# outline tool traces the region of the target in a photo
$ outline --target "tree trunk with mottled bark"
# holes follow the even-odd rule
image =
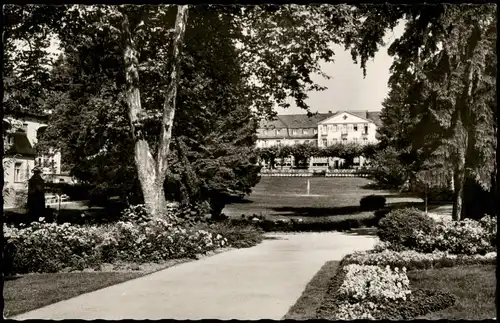
[[[123,13],[122,34],[124,41],[124,55],[126,80],[127,84],[126,97],[128,108],[128,114],[135,144],[134,151],[135,162],[146,208],[154,216],[161,215],[165,209],[166,204],[163,184],[165,180],[168,165],[167,161],[172,132],[172,128],[175,114],[175,103],[176,99],[181,49],[186,25],[188,7],[179,5],[175,25],[172,55],[172,68],[170,81],[165,99],[157,159],[154,158],[149,145],[144,136],[142,120],[145,111],[142,107],[139,88],[138,53],[134,41],[127,15]]]

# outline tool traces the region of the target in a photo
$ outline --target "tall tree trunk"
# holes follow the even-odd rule
[[[178,11],[176,19],[172,55],[173,65],[170,82],[165,99],[157,159],[155,161],[143,130],[143,116],[145,112],[141,104],[139,85],[138,54],[131,32],[131,27],[127,15],[123,12],[122,34],[124,41],[124,55],[126,83],[127,81],[126,99],[128,107],[128,114],[131,125],[133,137],[135,142],[134,151],[135,162],[146,208],[154,216],[160,216],[165,208],[165,196],[163,184],[166,176],[167,166],[167,160],[175,111],[175,104],[177,88],[180,53],[180,49],[183,39],[187,17],[187,6],[178,6]]]
[[[464,78],[465,90],[457,105],[457,119],[455,125],[455,140],[457,140],[457,152],[456,159],[454,162],[454,197],[452,213],[452,220],[462,220],[465,216],[465,208],[463,207],[464,195],[464,187],[466,175],[467,157],[470,151],[471,131],[471,112],[469,98],[471,97],[473,73],[472,68],[472,61],[467,62],[467,72]]]
[[[171,56],[172,68],[170,76],[170,80],[165,97],[161,131],[157,159],[158,170],[157,177],[157,181],[156,185],[162,186],[166,176],[168,165],[168,157],[176,107],[177,89],[179,78],[179,73],[181,57],[181,51],[187,23],[188,13],[188,5],[183,5],[181,6],[177,6],[177,14],[175,24],[175,28],[173,36],[172,52]]]
[[[454,184],[453,200],[452,219],[456,221],[461,220],[463,211],[464,190],[465,176],[465,160],[464,156],[457,164],[454,171],[454,176],[453,180]]]
[[[1,257],[1,263],[6,265],[5,258],[5,253],[4,222],[4,169],[3,165],[4,149],[4,128],[3,124],[4,112],[4,79],[3,74],[4,68],[2,68],[1,88],[0,89],[0,102],[1,106],[0,111],[0,117],[2,121],[0,125],[0,132],[1,136],[0,145],[0,161],[2,161],[2,165],[0,173],[0,185],[2,200],[2,204],[0,207],[0,216],[1,234],[0,241],[2,246]],[[4,67],[4,41],[5,31],[2,30],[2,45],[0,49],[0,55],[2,67]],[[4,274],[6,266],[2,266],[2,270],[0,274],[0,287],[3,292],[4,286]],[[5,318],[4,313],[4,297],[2,292],[0,296],[0,309],[2,317]],[[2,17],[4,17],[4,7],[2,4],[1,9],[2,13]],[[2,20],[2,26],[3,28],[3,18]]]

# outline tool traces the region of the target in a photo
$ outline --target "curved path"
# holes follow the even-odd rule
[[[322,233],[275,234],[268,235],[278,239],[267,240],[255,247],[230,251],[196,261],[181,264],[152,274],[63,301],[15,317],[12,319],[211,319],[236,319],[245,320],[268,319],[281,319],[301,295],[307,284],[327,260],[339,260],[345,255],[354,251],[371,249],[376,241],[376,237],[332,232]]]

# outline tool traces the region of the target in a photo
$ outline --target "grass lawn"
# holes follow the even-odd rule
[[[485,320],[497,317],[495,300],[496,292],[496,265],[475,265],[473,266],[461,266],[445,268],[422,270],[415,270],[408,272],[411,290],[422,289],[442,291],[453,294],[456,298],[456,304],[441,311],[430,313],[417,319],[434,320],[438,319],[449,320]],[[338,268],[339,262],[331,261],[325,264],[309,283],[299,299],[289,310],[283,319],[293,319],[298,320],[317,319],[316,314],[329,289]]]
[[[421,199],[408,197],[385,191],[370,189],[365,188],[370,181],[365,178],[348,177],[344,178],[338,177],[329,178],[323,177],[315,177],[309,178],[310,184],[310,196],[307,195],[307,178],[297,177],[262,177],[252,193],[244,199],[226,206],[223,212],[230,217],[240,217],[244,214],[249,216],[255,214],[275,218],[301,218],[305,221],[310,220],[328,219],[329,220],[347,218],[373,216],[373,212],[359,212],[359,201],[364,196],[373,194],[386,196],[388,204],[394,205],[401,204],[423,204]]]
[[[481,320],[490,319],[497,317],[495,296],[496,296],[496,265],[479,265],[477,266],[461,266],[448,268],[421,270],[408,272],[411,288],[434,289],[449,292],[457,297],[455,305],[441,311],[428,314],[419,318],[428,320],[439,319],[456,320],[460,319],[467,320]]]
[[[113,285],[142,276],[145,273],[139,272],[79,272],[76,273],[28,274],[12,280],[5,281],[4,289],[5,309],[5,315],[8,317],[13,316],[33,310],[56,302],[64,300],[89,292]]]
[[[124,263],[118,263],[114,265],[108,264],[102,267],[102,271],[94,272],[88,272],[84,271],[65,273],[57,273],[29,274],[17,276],[5,281],[4,287],[5,315],[8,317],[20,314],[86,293],[94,291],[133,279],[188,261],[192,261],[192,259],[173,259],[160,263],[149,263],[137,265]],[[221,249],[211,253],[214,254],[225,251],[227,249]],[[130,268],[136,267],[135,270]]]
[[[303,320],[316,319],[316,313],[317,309],[321,304],[323,298],[327,291],[330,280],[335,276],[339,263],[338,261],[328,261],[323,266],[308,284],[301,296],[293,306],[289,310],[283,319]]]

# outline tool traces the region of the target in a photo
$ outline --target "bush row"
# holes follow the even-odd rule
[[[311,232],[334,231],[348,231],[352,229],[368,227],[375,227],[380,219],[372,217],[353,219],[346,219],[335,221],[329,220],[317,221],[287,220],[276,219],[272,220],[256,217],[252,219],[257,219],[259,220],[245,219],[232,219],[228,221],[233,224],[244,223],[259,228],[266,232]]]
[[[470,255],[479,254],[484,254],[496,250],[496,241],[497,225],[496,217],[486,216],[479,221],[468,219],[460,221],[451,221],[437,222],[416,208],[407,208],[392,211],[378,223],[378,235],[381,241],[389,242],[391,247],[396,250],[407,250],[409,249],[424,252],[445,251],[456,254],[466,254]]]
[[[402,251],[395,251],[390,249],[380,250],[381,246],[376,249],[378,250],[358,252],[348,255],[343,260],[345,264],[372,265],[397,267],[401,268],[405,266],[408,270],[450,267],[461,265],[496,264],[496,253],[494,252],[484,255],[456,255],[438,251],[431,253],[423,253],[412,250]]]
[[[99,226],[83,226],[64,224],[60,225],[43,223],[35,223],[26,228],[20,228],[4,227],[6,240],[7,268],[9,273],[50,272],[57,272],[67,268],[78,270],[86,268],[95,268],[104,263],[110,263],[121,261],[142,263],[147,262],[156,262],[169,259],[192,257],[227,245],[227,240],[220,235],[203,230],[194,230],[170,225],[166,220],[157,219],[146,223],[140,224],[120,221],[113,225]]]
[[[7,274],[38,272],[54,272],[76,270],[91,268],[98,269],[103,263],[128,262],[136,263],[159,262],[169,259],[190,258],[225,246],[240,248],[256,245],[263,240],[262,230],[243,223],[237,226],[229,223],[196,223],[186,220],[171,221],[164,218],[153,218],[146,211],[144,205],[136,205],[125,210],[121,216],[122,220],[115,223],[100,225],[78,225],[66,223],[62,224],[39,222],[34,222],[29,226],[21,225],[17,227],[4,225],[6,262],[4,268]],[[170,206],[167,213],[174,212],[175,207]]]

